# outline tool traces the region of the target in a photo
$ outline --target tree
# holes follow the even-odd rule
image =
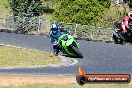
[[[42,0],[8,0],[9,2],[10,8],[12,9],[13,17],[14,22],[13,22],[15,26],[14,26],[17,31],[18,29],[19,33],[26,33],[30,31],[31,30],[38,30],[38,27],[39,29],[42,25],[42,24],[41,22],[40,24],[40,19],[42,23],[42,18],[43,20],[42,15],[44,12],[49,12],[50,10],[50,8],[48,7],[44,7],[42,4]]]
[[[129,8],[131,8],[132,10],[132,0],[128,0]]]
[[[48,7],[44,7],[42,3],[42,0],[8,0],[10,7],[11,8],[14,15],[17,16],[19,14],[24,13],[28,15],[29,16],[39,16],[43,14],[44,13],[53,13],[54,10]]]
[[[60,0],[60,3],[58,3],[56,8],[55,10],[54,17],[57,21],[72,22],[84,24],[90,24],[95,25],[96,22],[99,15],[100,17],[101,13],[101,12],[105,10],[105,7],[97,0]]]
[[[29,15],[30,16],[37,16],[42,15],[43,11],[44,6],[43,8],[42,3],[42,1],[40,0],[8,0],[9,2],[10,8],[11,8],[14,15],[17,16],[19,14],[24,13]]]
[[[100,4],[104,6],[105,8],[109,8],[111,4],[111,0],[98,0]]]

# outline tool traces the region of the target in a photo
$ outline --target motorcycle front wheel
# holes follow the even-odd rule
[[[73,46],[71,47],[72,49],[79,58],[83,58],[83,55],[82,54],[77,47]]]

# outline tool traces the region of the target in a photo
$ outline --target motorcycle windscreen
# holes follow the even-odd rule
[[[63,39],[62,40],[62,46],[67,47],[65,46],[69,46],[73,43],[74,39],[72,36],[66,36],[69,38],[65,39],[67,38]]]

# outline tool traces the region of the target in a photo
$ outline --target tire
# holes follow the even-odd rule
[[[120,44],[120,42],[118,38],[114,35],[113,34],[112,38],[115,44]]]
[[[12,31],[10,30],[8,30],[7,33],[12,33]]]
[[[121,38],[119,38],[114,35],[112,37],[115,44],[119,44],[124,45],[126,42]]]
[[[18,34],[22,34],[22,30],[16,30],[15,33]]]
[[[23,34],[28,34],[28,31],[24,31]]]
[[[120,39],[120,43],[121,45],[125,45],[126,43],[124,40]]]
[[[79,51],[77,47],[73,46],[72,45],[72,49],[79,58],[83,58],[83,56],[81,52]]]
[[[9,30],[7,29],[1,29],[0,32],[7,32]]]

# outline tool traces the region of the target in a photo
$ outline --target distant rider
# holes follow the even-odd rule
[[[53,23],[52,22],[51,27],[49,34],[50,40],[53,46],[54,54],[57,55],[58,55],[59,52],[61,47],[60,48],[60,44],[57,42],[59,37],[62,35],[62,31],[64,33],[70,33],[70,30],[65,30],[60,27],[58,23]]]
[[[118,24],[119,23],[115,23],[115,26],[121,30],[123,34],[124,33],[127,33],[129,31],[126,29],[129,29],[129,24],[131,20],[132,22],[132,11],[128,12],[128,13],[125,17],[122,22]]]

